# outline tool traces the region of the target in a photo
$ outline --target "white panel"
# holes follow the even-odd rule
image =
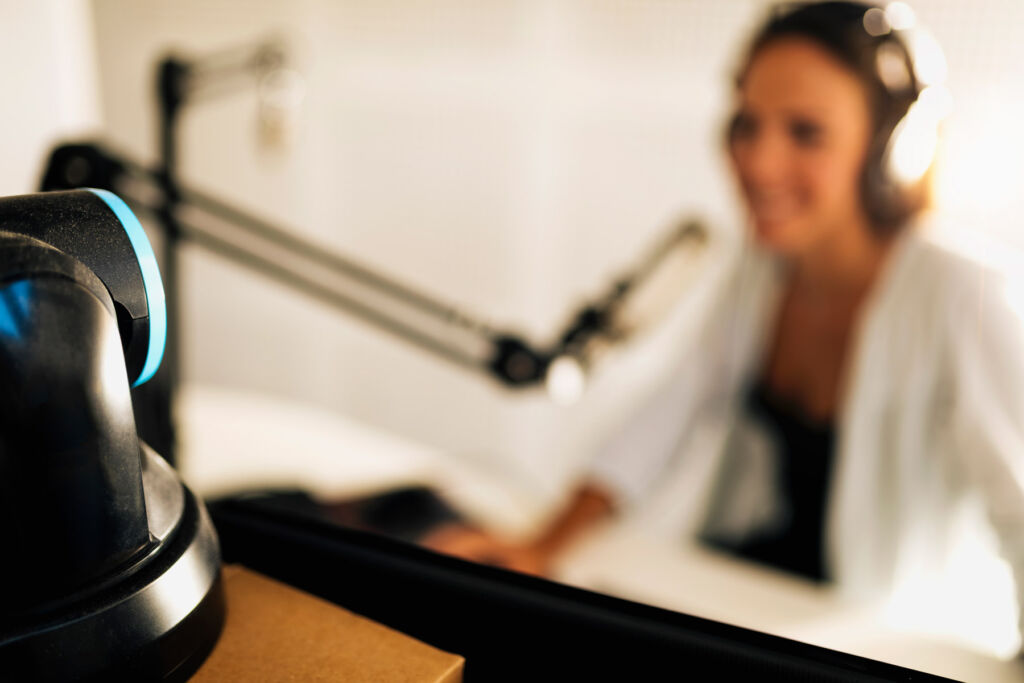
[[[0,73],[0,84],[4,105],[0,110],[0,137],[3,153],[0,163],[0,196],[29,192],[37,189],[47,154],[55,143],[66,137],[95,129],[100,119],[96,94],[96,73],[91,41],[92,33],[89,5],[83,0],[48,0],[37,2],[5,0],[0,3],[0,62],[5,66]]]
[[[433,0],[429,2],[307,0],[300,3],[183,0],[172,2],[95,1],[107,135],[142,157],[152,158],[155,147],[150,77],[155,58],[172,45],[196,54],[277,33],[290,39],[309,91],[295,144],[287,153],[267,154],[255,145],[255,98],[251,91],[190,108],[182,129],[184,176],[300,232],[490,320],[547,339],[581,298],[598,293],[660,230],[681,215],[698,214],[734,230],[741,220],[721,150],[721,133],[732,95],[732,72],[746,36],[769,4],[759,0],[509,1]],[[606,381],[577,409],[562,411],[535,394],[512,394],[355,322],[193,250],[186,254],[186,377],[307,399],[467,457],[508,460],[538,482],[537,489],[554,496],[587,455],[585,450],[606,427],[617,398],[634,394]],[[1024,139],[1020,132],[1022,42],[1015,39],[1022,12],[1020,2],[919,2],[919,15],[946,46],[957,110],[946,127],[954,190],[940,200],[958,216],[985,215],[985,227],[1008,235],[1023,207],[1020,193]],[[999,173],[986,177],[969,160],[991,164],[999,158]],[[977,177],[987,180],[968,193],[955,187]]]

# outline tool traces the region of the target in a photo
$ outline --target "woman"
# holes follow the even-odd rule
[[[578,533],[616,509],[653,495],[668,471],[689,485],[689,494],[675,493],[674,533],[687,532],[745,557],[861,593],[888,589],[941,561],[955,512],[971,490],[980,494],[1020,587],[1024,578],[1024,335],[1002,296],[1001,282],[982,268],[931,243],[914,222],[925,204],[924,182],[900,182],[890,167],[894,135],[902,132],[923,88],[899,31],[888,25],[881,10],[857,3],[831,2],[777,12],[753,39],[737,79],[737,111],[728,128],[728,153],[751,223],[750,243],[730,269],[692,351],[708,361],[687,364],[596,460],[591,479],[546,533],[528,546],[508,546],[472,529],[450,528],[433,536],[430,546],[470,558],[539,573]]]

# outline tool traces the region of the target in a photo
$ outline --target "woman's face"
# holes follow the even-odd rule
[[[861,199],[860,180],[871,130],[867,93],[857,77],[822,48],[805,38],[784,38],[765,45],[754,55],[739,89],[739,106],[730,141],[731,159],[759,242],[780,254],[801,257],[828,243],[853,236],[850,231],[863,231],[867,225]]]

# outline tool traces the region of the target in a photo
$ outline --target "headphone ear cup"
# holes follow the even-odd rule
[[[922,27],[897,27],[883,36],[874,57],[877,74],[882,88],[881,92],[889,120],[870,150],[864,178],[864,197],[870,213],[873,206],[876,210],[878,225],[896,226],[909,218],[926,203],[928,190],[924,181],[937,155],[939,126],[950,107],[949,93],[942,85],[945,75],[945,61],[939,46]]]
[[[890,33],[879,47],[875,56],[875,65],[882,90],[880,94],[884,103],[883,122],[868,152],[863,179],[863,195],[870,218],[883,230],[894,229],[910,217],[921,204],[922,195],[920,181],[931,166],[935,155],[938,119],[922,115],[918,102],[922,91],[913,55],[904,38]]]
[[[939,120],[911,108],[905,116],[899,120],[890,133],[870,148],[864,171],[862,190],[866,209],[873,222],[884,230],[899,225],[925,204],[928,189],[923,181],[932,167],[937,153]]]
[[[901,205],[902,189],[893,172],[890,151],[894,127],[886,126],[872,142],[868,151],[862,176],[862,194],[865,209],[872,224],[886,231],[899,222],[903,213]]]

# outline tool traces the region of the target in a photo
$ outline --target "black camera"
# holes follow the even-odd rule
[[[202,503],[190,493],[170,466],[137,437],[130,387],[149,380],[160,364],[166,337],[166,306],[155,255],[138,220],[120,198],[103,190],[79,190],[0,198],[0,549],[0,681],[181,680],[193,673],[217,640],[224,618],[218,540]]]

